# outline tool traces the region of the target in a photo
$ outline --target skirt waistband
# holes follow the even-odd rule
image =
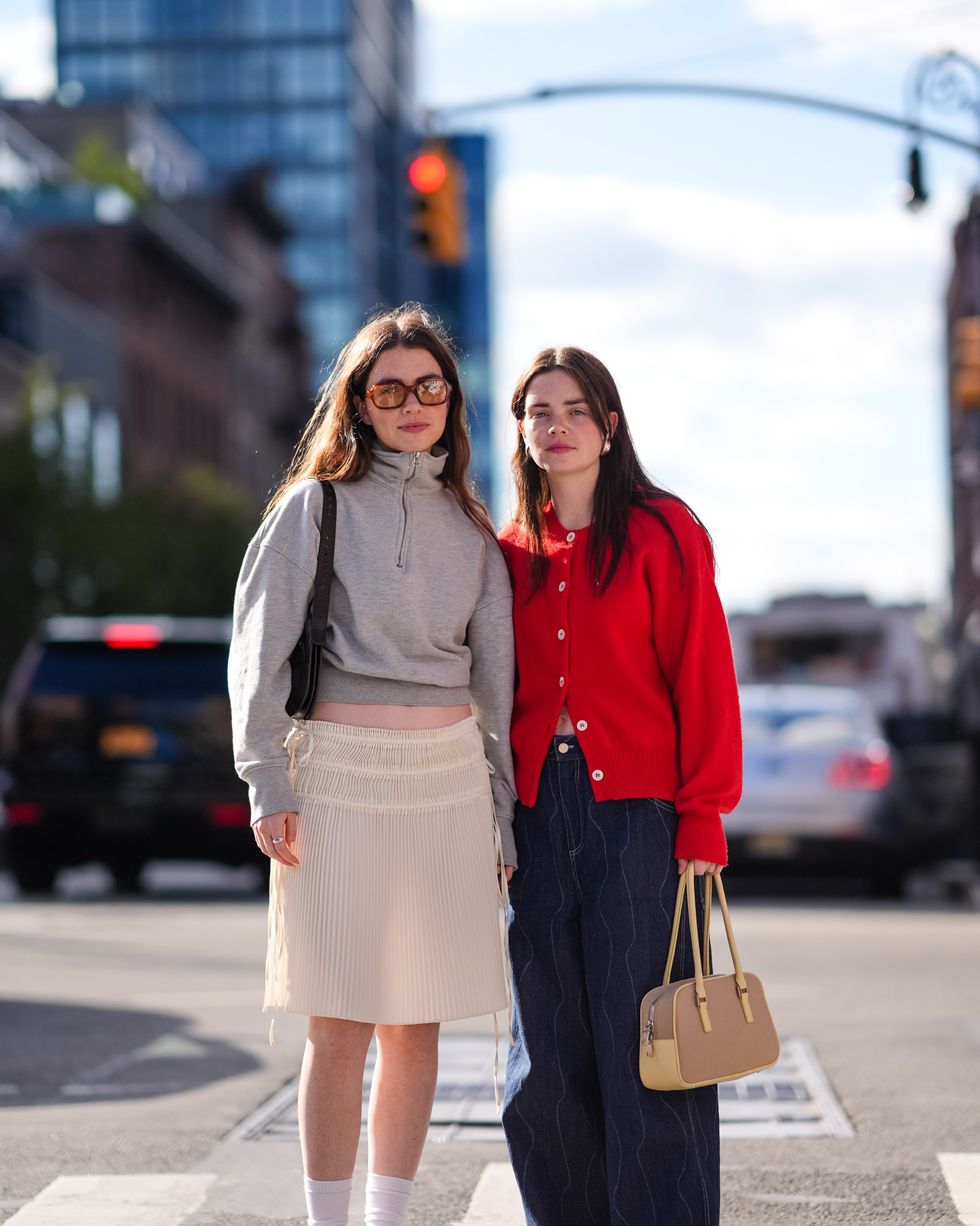
[[[492,768],[485,757],[482,737],[476,718],[470,716],[451,725],[429,729],[387,729],[296,719],[284,742],[288,760],[287,771],[293,788],[297,789],[299,769],[308,763],[320,775],[325,771],[333,773],[331,787],[336,788],[336,772],[341,772],[351,782],[354,778],[386,780],[409,777],[442,779],[439,789],[449,795],[463,787],[464,776],[478,763],[481,771],[491,772]],[[468,781],[475,787],[478,776]]]
[[[472,735],[473,730],[479,730],[476,718],[472,715],[448,725],[432,728],[404,729],[393,729],[343,724],[334,721],[294,719],[293,725],[313,741],[324,740],[336,740],[355,741],[371,745],[386,743],[413,745],[437,744]]]

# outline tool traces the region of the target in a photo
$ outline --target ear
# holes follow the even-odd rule
[[[366,409],[366,402],[365,398],[355,395],[353,398],[354,407],[360,419],[366,423],[370,424],[370,418]]]
[[[609,437],[611,438],[615,433],[618,425],[619,415],[616,411],[611,411],[609,414]]]
[[[524,417],[517,419],[517,427],[519,435],[523,438],[525,433],[524,428]]]

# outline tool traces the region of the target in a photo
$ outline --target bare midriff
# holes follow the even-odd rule
[[[353,704],[325,701],[315,703],[307,719],[325,721],[353,726],[394,730],[407,729],[426,729],[446,727],[469,717],[472,713],[470,705],[430,706]]]
[[[566,703],[562,708],[555,729],[555,735],[569,735],[574,733],[574,729]]]

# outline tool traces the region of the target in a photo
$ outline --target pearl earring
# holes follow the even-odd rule
[[[611,449],[611,443],[609,438],[607,438],[602,449],[601,454],[605,455],[609,453]]]

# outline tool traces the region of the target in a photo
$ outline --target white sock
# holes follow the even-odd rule
[[[395,1177],[369,1173],[367,1177],[365,1209],[365,1226],[399,1226],[403,1222],[414,1181]]]
[[[308,1220],[309,1226],[347,1226],[352,1186],[352,1179],[327,1181],[314,1179],[304,1176],[304,1184],[309,1216]]]

